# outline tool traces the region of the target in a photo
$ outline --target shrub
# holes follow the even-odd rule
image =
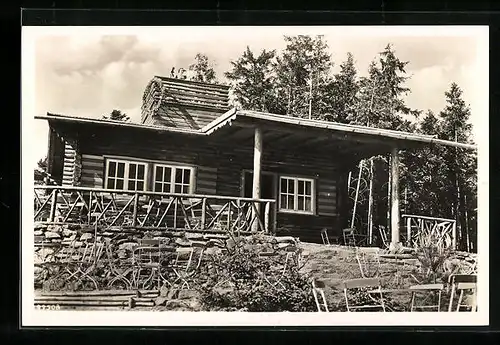
[[[207,254],[208,260],[201,268],[201,272],[196,275],[195,287],[200,295],[200,302],[205,309],[212,310],[241,310],[257,312],[300,311],[315,311],[316,307],[312,293],[310,277],[302,273],[296,260],[288,261],[286,272],[283,276],[284,255],[268,256],[263,257],[258,254],[265,248],[269,251],[277,251],[276,244],[267,241],[258,235],[245,238],[231,238],[227,243],[225,248],[219,253]]]

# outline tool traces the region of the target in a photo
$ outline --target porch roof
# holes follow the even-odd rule
[[[48,113],[44,116],[36,116],[35,119],[44,119],[52,123],[64,123],[102,127],[119,128],[127,128],[140,131],[153,131],[161,133],[176,133],[184,135],[203,136],[208,136],[227,141],[253,141],[253,129],[259,125],[264,131],[264,143],[274,146],[299,148],[305,150],[313,150],[318,147],[340,151],[348,154],[355,153],[365,156],[374,155],[389,152],[392,147],[403,149],[426,146],[435,144],[477,150],[475,145],[461,143],[439,139],[433,136],[370,127],[307,119],[254,111],[231,109],[204,127],[198,130],[133,123],[101,119],[93,119]]]
[[[273,128],[277,130],[300,133],[308,133],[313,136],[328,139],[332,139],[365,143],[370,144],[381,144],[394,147],[405,148],[433,144],[452,146],[467,149],[478,150],[476,145],[467,144],[439,139],[435,136],[425,135],[399,131],[325,121],[305,119],[269,113],[245,110],[240,110],[232,109],[227,112],[201,129],[201,131],[209,135],[218,131],[225,127],[234,125],[237,127],[255,126],[261,124],[264,129],[269,129]]]

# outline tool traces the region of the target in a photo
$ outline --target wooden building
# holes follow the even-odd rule
[[[330,234],[339,234],[346,223],[349,212],[346,208],[347,174],[361,159],[375,155],[392,153],[392,242],[399,242],[398,151],[431,144],[453,145],[468,148],[474,146],[439,140],[433,137],[382,129],[305,119],[247,110],[231,109],[229,105],[229,87],[155,76],[147,86],[143,98],[141,124],[49,114],[36,118],[47,120],[50,128],[48,158],[48,172],[62,186],[92,190],[108,190],[149,193],[153,195],[165,194],[194,196],[199,195],[273,201],[265,213],[266,230],[271,232],[282,231],[306,241],[319,242],[321,229],[328,228]],[[255,211],[264,214],[259,205]]]

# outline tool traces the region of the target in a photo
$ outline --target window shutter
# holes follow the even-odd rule
[[[195,190],[197,194],[201,194],[214,195],[216,194],[217,172],[217,168],[208,167],[204,166],[198,166],[196,169],[196,186]]]
[[[319,215],[330,216],[337,216],[337,181],[332,179],[326,179],[320,178],[317,182],[317,192],[318,198],[317,202],[318,212]]]

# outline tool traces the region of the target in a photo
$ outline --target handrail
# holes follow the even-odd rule
[[[416,215],[403,214],[401,217],[404,218],[408,217],[411,218],[417,218],[431,220],[444,221],[451,222],[455,222],[455,220],[453,219],[442,218],[426,216]]]
[[[110,228],[114,226],[131,226],[139,228],[154,228],[159,229],[168,228],[206,231],[224,228],[231,233],[244,231],[253,226],[252,230],[270,232],[271,209],[277,202],[273,199],[259,199],[229,196],[196,194],[166,193],[147,191],[128,191],[112,189],[69,186],[43,186],[34,186],[35,209],[34,220],[50,224],[86,224]]]
[[[193,198],[203,198],[215,200],[226,200],[252,202],[267,202],[274,203],[277,201],[274,199],[260,199],[240,197],[215,195],[197,194],[169,193],[146,191],[129,191],[113,189],[99,188],[84,187],[64,186],[51,186],[44,185],[40,186],[35,186],[34,189],[44,189],[51,190],[58,189],[68,191],[78,191],[99,192],[112,193],[132,195],[138,194],[152,196],[172,197]]]

